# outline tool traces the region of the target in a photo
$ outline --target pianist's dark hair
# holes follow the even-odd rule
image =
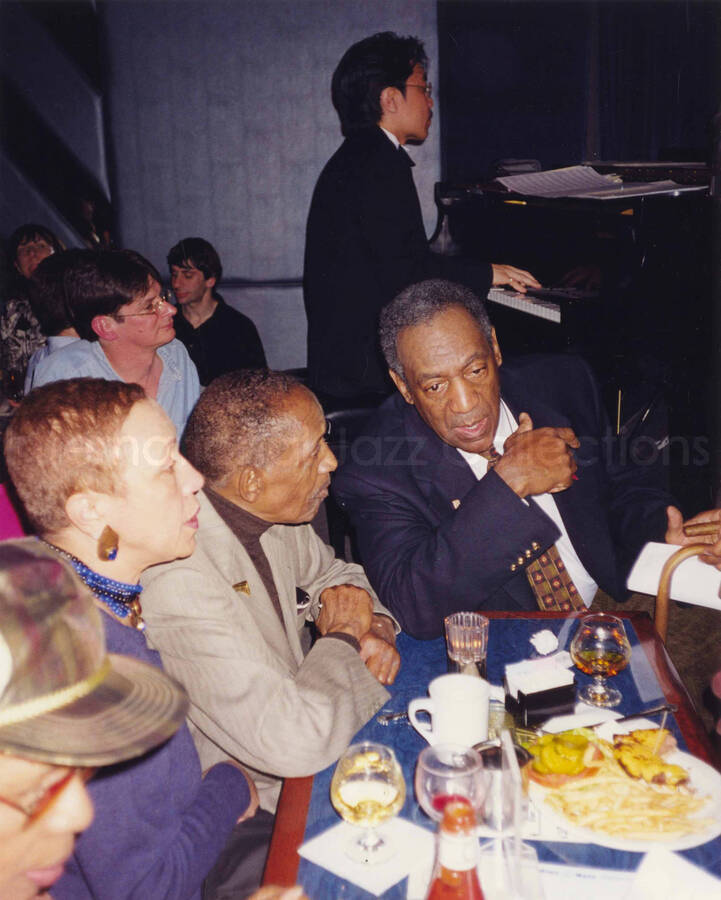
[[[302,386],[293,376],[264,369],[252,370],[239,370],[218,377],[204,390],[190,416],[184,432],[182,448],[185,456],[205,477],[211,485],[223,484],[230,475],[243,465],[265,468],[286,449],[292,436],[302,428],[297,419],[287,413],[286,402],[288,394]]]
[[[168,267],[176,266],[182,268],[194,267],[201,271],[205,279],[215,278],[216,282],[220,281],[222,274],[222,266],[217,251],[208,241],[198,237],[190,237],[181,240],[169,250],[167,257]]]
[[[92,252],[76,266],[72,267],[64,276],[64,287],[70,320],[81,338],[91,341],[99,339],[92,328],[92,320],[97,316],[112,316],[123,306],[148,292],[150,279],[162,284],[161,276],[152,264],[140,254],[131,250],[102,250]]]
[[[468,311],[478,324],[483,335],[490,344],[492,337],[492,325],[483,303],[472,290],[462,285],[442,279],[431,279],[408,286],[383,308],[380,315],[379,334],[382,351],[390,369],[405,379],[403,370],[397,351],[397,342],[400,332],[406,328],[426,323],[439,313],[453,306],[460,306]]]
[[[405,95],[405,83],[417,64],[427,67],[427,58],[423,44],[418,38],[410,36],[403,37],[391,32],[379,32],[357,43],[347,50],[333,74],[331,88],[332,100],[340,119],[342,134],[346,136],[377,124],[382,116],[380,96],[385,87],[396,87]]]

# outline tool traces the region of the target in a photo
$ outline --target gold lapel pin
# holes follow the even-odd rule
[[[247,580],[243,580],[233,585],[233,589],[238,593],[242,593],[250,596],[251,592],[249,584]]]

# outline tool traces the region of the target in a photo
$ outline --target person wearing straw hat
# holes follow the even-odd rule
[[[157,668],[128,657],[107,654],[100,613],[94,606],[93,597],[73,573],[71,566],[33,538],[0,543],[0,800],[0,897],[17,899],[33,897],[58,879],[72,850],[75,835],[92,821],[92,805],[84,783],[97,767],[110,765],[141,755],[171,737],[183,723],[188,704],[184,689]]]
[[[179,453],[174,425],[156,401],[150,400],[138,385],[99,379],[74,379],[37,388],[21,402],[5,437],[5,454],[9,472],[29,519],[42,539],[37,546],[68,563],[91,590],[102,613],[108,650],[162,668],[159,656],[146,646],[138,580],[142,571],[153,564],[189,555],[194,549],[202,477]],[[203,882],[232,836],[238,862],[248,866],[248,894],[258,885],[268,834],[249,833],[247,855],[233,828],[240,821],[253,815],[257,806],[255,788],[239,766],[223,762],[202,775],[199,760],[186,724],[163,747],[128,764],[107,769],[89,788],[95,807],[95,821],[78,839],[74,854],[52,892],[56,899],[95,897],[111,900],[164,897],[200,899]],[[85,724],[78,720],[79,740],[84,738]]]

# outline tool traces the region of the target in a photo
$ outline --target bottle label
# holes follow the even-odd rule
[[[444,833],[440,835],[439,852],[439,862],[445,869],[457,871],[464,871],[475,868],[478,860],[478,839],[473,835],[467,835],[457,836]]]

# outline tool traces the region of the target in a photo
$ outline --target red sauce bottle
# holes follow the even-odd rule
[[[464,797],[448,802],[444,808],[443,818],[439,829],[437,855],[427,900],[485,900],[477,874],[478,853],[478,840],[475,832],[476,826],[476,817],[470,804]]]

